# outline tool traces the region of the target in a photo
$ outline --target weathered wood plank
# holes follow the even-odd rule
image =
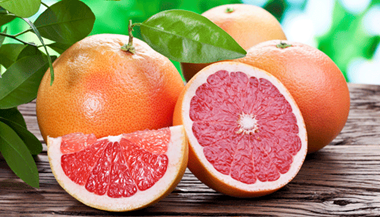
[[[10,216],[31,215],[35,216],[54,215],[65,215],[80,216],[84,215],[101,216],[124,215],[139,216],[146,215],[155,216],[159,215],[182,216],[203,216],[207,215],[224,216],[343,216],[380,216],[380,210],[380,86],[349,84],[351,97],[351,110],[346,126],[338,137],[329,145],[317,153],[308,156],[300,172],[293,181],[283,188],[272,194],[261,198],[249,199],[232,198],[221,194],[214,191],[203,184],[187,170],[185,175],[175,190],[167,197],[158,203],[140,211],[125,213],[111,213],[90,208],[77,201],[69,195],[58,185],[51,172],[46,154],[46,146],[44,152],[37,156],[36,160],[40,175],[40,189],[35,189],[25,184],[10,171],[3,158],[0,157],[0,216]],[[39,132],[35,115],[35,102],[18,107],[25,117],[29,129],[41,140],[43,140]]]
[[[351,103],[349,117],[345,126],[340,134],[330,145],[370,145],[379,144],[378,140],[380,131],[380,86],[376,85],[349,84]]]
[[[256,199],[246,199],[232,198],[213,191],[199,181],[188,171],[174,192],[158,203],[139,212],[131,213],[137,215],[180,215],[184,213],[191,215],[219,214],[228,215],[270,215],[279,213],[283,216],[306,215],[310,216],[333,215],[341,215],[380,214],[380,160],[380,147],[370,146],[363,148],[359,146],[353,146],[349,149],[339,146],[330,146],[322,151],[308,157],[300,172],[294,180],[282,189],[269,196]],[[46,155],[44,154],[37,159],[40,176],[40,189],[34,189],[23,183],[10,171],[5,168],[4,162],[0,160],[0,205],[0,214],[11,214],[20,209],[26,214],[41,214],[52,213],[66,215],[96,215],[103,214],[110,215],[114,214],[96,210],[85,206],[63,191],[52,176]]]

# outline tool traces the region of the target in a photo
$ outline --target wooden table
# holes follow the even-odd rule
[[[179,216],[202,216],[206,215],[223,216],[242,216],[246,215],[271,216],[328,216],[332,215],[347,216],[380,216],[380,86],[371,85],[349,84],[351,99],[351,108],[349,118],[346,125],[340,135],[329,145],[315,154],[308,155],[303,167],[295,179],[282,189],[268,196],[254,199],[244,199],[234,198],[217,193],[203,184],[187,170],[185,175],[175,190],[167,197],[158,203],[139,211],[123,213],[114,213],[96,210],[82,204],[73,198],[60,187],[51,173],[46,152],[46,147],[44,143],[44,151],[37,156],[36,160],[40,176],[40,189],[35,189],[27,185],[14,175],[0,156],[0,216],[20,216],[31,215],[35,216],[64,215],[71,215],[75,216],[88,215],[98,216],[103,215],[125,215],[140,216],[145,215],[156,216],[160,215]],[[31,103],[19,107],[26,120],[29,129],[42,141],[37,124],[35,112],[35,102]]]

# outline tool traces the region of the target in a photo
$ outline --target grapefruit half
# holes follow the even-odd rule
[[[222,62],[213,64],[203,69],[193,77],[185,87],[177,102],[173,120],[175,124],[183,124],[189,140],[189,160],[188,167],[195,176],[210,187],[222,193],[237,197],[254,197],[266,195],[279,189],[291,181],[299,171],[304,161],[307,151],[307,135],[305,125],[300,110],[291,95],[281,82],[273,76],[262,70],[242,63],[230,62]]]
[[[55,138],[48,137],[47,141],[49,162],[54,176],[63,189],[76,199],[91,207],[109,211],[129,211],[142,208],[159,201],[173,190],[180,181],[185,171],[188,157],[188,149],[186,137],[182,126],[177,126],[156,130],[149,130],[115,136],[110,136],[98,139],[92,134],[74,133]]]

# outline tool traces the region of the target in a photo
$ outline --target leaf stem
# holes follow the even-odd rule
[[[52,85],[54,80],[54,69],[52,63],[52,61],[46,46],[43,39],[40,34],[37,28],[29,19],[20,17],[22,19],[28,24],[40,41],[44,48],[47,55],[47,59],[49,64],[51,79],[50,85]]]
[[[45,6],[46,8],[50,8],[48,7],[50,6],[45,3],[41,1],[41,4]]]
[[[15,35],[10,35],[5,33],[1,33],[0,31],[0,36],[3,36],[11,38],[22,43],[26,45],[37,46],[33,43],[26,42],[22,40],[17,38]]]
[[[129,37],[129,41],[128,45],[131,46],[133,46],[133,35],[132,33],[133,29],[132,20],[129,21],[128,31]]]
[[[135,54],[135,49],[133,45],[133,33],[132,35],[133,28],[135,25],[136,24],[132,24],[132,20],[129,20],[128,30],[129,40],[128,44],[125,44],[120,48],[124,51],[131,52],[129,53]]]
[[[26,33],[30,31],[32,31],[32,29],[30,28],[28,29],[23,31],[13,36],[16,37],[17,37]]]

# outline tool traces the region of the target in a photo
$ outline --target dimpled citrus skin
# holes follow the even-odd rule
[[[257,6],[245,4],[228,4],[215,7],[203,13],[203,15],[232,36],[239,45],[246,50],[257,44],[265,41],[277,39],[281,40],[285,40],[287,39],[280,24],[274,16],[264,9]],[[181,63],[182,72],[186,80],[189,81],[192,76],[203,68],[210,64],[201,64]],[[233,9],[233,12],[226,12],[227,8]]]
[[[314,153],[330,143],[340,132],[343,128],[347,120],[350,107],[350,101],[349,90],[345,79],[342,73],[335,63],[326,55],[318,49],[301,43],[273,40],[258,44],[250,49],[245,57],[234,61],[245,63],[262,69],[270,73],[280,80],[286,87],[292,95],[299,107],[304,118],[308,135],[308,153]],[[291,45],[291,47],[281,48],[276,46],[282,42]]]
[[[86,134],[94,133],[97,138],[148,129],[155,129],[171,126],[173,110],[179,94],[184,86],[180,75],[170,60],[153,50],[145,43],[135,38],[133,42],[136,50],[135,54],[121,50],[122,46],[128,42],[128,36],[109,34],[100,34],[88,37],[78,42],[64,52],[53,64],[55,77],[54,84],[50,86],[50,71],[48,70],[42,80],[38,92],[36,109],[38,122],[42,135],[46,142],[47,136],[56,137],[75,132],[81,132]]]

